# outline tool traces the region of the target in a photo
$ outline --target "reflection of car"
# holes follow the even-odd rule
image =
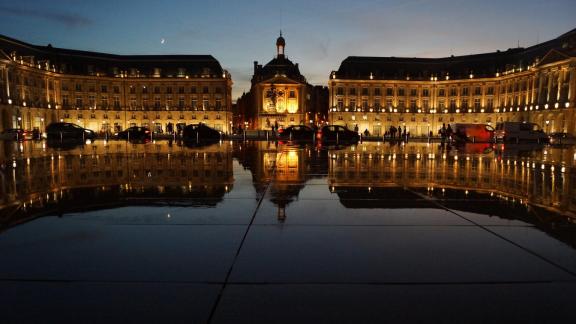
[[[17,140],[23,140],[32,139],[32,132],[26,131],[22,129],[17,129],[13,128],[11,129],[7,129],[3,131],[0,135],[0,139]]]
[[[544,132],[537,124],[528,122],[501,122],[496,125],[496,129],[494,135],[497,141],[508,142],[534,141],[535,142],[545,142],[549,139]]]
[[[549,137],[549,143],[552,145],[571,145],[576,144],[576,138],[572,135],[567,133],[557,132],[558,133],[553,133],[549,134],[548,139]]]
[[[308,140],[313,141],[315,134],[315,130],[307,126],[301,125],[297,125],[293,126],[290,126],[284,129],[278,129],[278,138],[284,140]]]
[[[457,142],[492,142],[494,137],[494,128],[489,125],[485,124],[459,123],[457,123],[452,126],[453,132],[453,139]]]
[[[359,134],[343,126],[339,125],[328,125],[322,127],[317,133],[317,140],[325,142],[357,142],[360,138]]]
[[[184,141],[189,142],[193,142],[212,141],[219,140],[221,136],[220,132],[204,124],[200,123],[201,124],[194,124],[188,125],[183,129],[183,133],[182,137]]]
[[[138,140],[142,140],[151,139],[151,133],[150,131],[147,127],[133,126],[125,130],[117,133],[116,136],[119,139]]]
[[[79,126],[71,123],[60,122],[58,123],[52,123],[46,127],[47,138],[50,140],[76,139],[95,139],[96,135],[94,131]]]

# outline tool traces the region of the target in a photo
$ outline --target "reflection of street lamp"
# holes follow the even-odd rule
[[[549,125],[550,121],[548,120],[545,121],[546,127],[546,132],[549,133]]]
[[[17,118],[18,122],[17,128],[21,129],[22,128],[21,123],[22,119],[19,115]]]

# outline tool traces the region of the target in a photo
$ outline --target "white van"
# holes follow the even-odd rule
[[[523,141],[525,142],[528,141],[543,143],[548,141],[548,137],[544,132],[537,124],[528,122],[502,122],[497,124],[494,133],[496,141],[509,142],[513,142],[517,143]]]

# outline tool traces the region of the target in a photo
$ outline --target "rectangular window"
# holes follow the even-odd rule
[[[221,94],[222,92],[222,88],[220,87],[216,87],[215,90],[216,95],[217,94]]]
[[[440,100],[439,103],[439,108],[440,110],[444,110],[446,108],[445,106],[445,102],[444,100]]]
[[[155,97],[154,102],[154,108],[156,109],[160,109],[161,103],[160,99],[159,97]]]
[[[129,88],[129,92],[130,94],[134,94],[136,93],[135,89],[136,90],[134,86],[132,85],[130,85]]]
[[[480,109],[481,103],[480,105],[480,100],[479,98],[475,98],[474,101],[474,109],[476,110]]]
[[[374,108],[378,110],[378,108],[379,110],[381,106],[380,99],[374,99]]]
[[[493,107],[494,99],[492,98],[488,98],[487,101],[487,107],[488,109],[492,109]]]
[[[410,107],[411,109],[415,109],[417,106],[416,101],[415,99],[411,99],[410,103]]]
[[[356,95],[356,88],[353,87],[349,89],[349,95]]]
[[[336,94],[339,95],[344,95],[344,89],[342,87],[338,87],[336,91]]]
[[[392,96],[394,95],[393,90],[393,88],[386,88],[386,96]]]
[[[446,89],[442,88],[440,89],[439,90],[439,94],[437,94],[441,97],[444,97],[445,95],[445,90]]]
[[[89,98],[89,105],[91,108],[95,108],[96,102],[95,97],[94,95],[90,95]]]
[[[172,87],[166,87],[166,93],[168,94],[172,94]]]
[[[62,105],[65,107],[69,107],[69,99],[68,95],[63,95],[62,98]]]
[[[218,110],[220,110],[222,107],[221,99],[216,99],[215,104],[215,108]]]
[[[82,85],[80,83],[76,83],[75,88],[76,91],[82,91]]]
[[[191,108],[193,109],[197,109],[198,107],[197,108],[198,103],[197,105],[197,101],[196,99],[192,99],[191,102]]]
[[[160,94],[160,87],[159,86],[155,86],[154,89],[154,93],[156,94]]]
[[[76,107],[78,108],[82,108],[83,106],[83,101],[82,97],[76,97]]]
[[[145,86],[142,87],[142,92],[143,94],[147,94],[148,92],[148,88]]]
[[[296,98],[295,92],[294,90],[290,90],[289,94],[289,98]]]
[[[179,109],[183,109],[185,104],[185,100],[184,97],[179,97],[178,106]]]
[[[203,89],[203,94],[208,94],[209,92],[209,88],[206,86],[204,86]]]
[[[362,108],[365,110],[369,109],[368,108],[368,101],[367,99],[363,99],[362,102]]]
[[[488,87],[487,90],[487,94],[489,95],[493,95],[494,93],[494,87]]]
[[[343,109],[344,105],[343,99],[339,98],[337,101],[337,105],[338,111],[341,111]]]
[[[180,94],[184,94],[184,87],[180,86],[178,89],[178,93]]]
[[[422,96],[427,97],[429,96],[429,90],[428,88],[424,88],[422,91]]]
[[[405,96],[405,89],[403,88],[398,88],[398,96],[402,96],[401,97]]]
[[[355,99],[351,99],[349,102],[349,105],[350,109],[354,109],[352,110],[356,109],[356,103]]]
[[[101,96],[101,105],[102,109],[107,109],[108,107],[108,98],[105,96]]]
[[[374,96],[381,96],[381,89],[379,88],[374,88]]]
[[[362,96],[368,96],[368,89],[367,87],[363,87],[362,90]]]
[[[114,96],[114,107],[115,109],[119,109],[120,107],[120,98],[118,96]]]
[[[209,106],[209,100],[205,99],[203,101],[203,109],[207,110],[207,109],[211,108]]]
[[[481,87],[477,87],[479,86],[475,87],[474,94],[477,95],[481,95]]]
[[[101,85],[101,92],[103,93],[107,93],[107,85]]]
[[[119,94],[120,92],[120,90],[119,86],[115,86],[114,85],[113,90],[115,94]]]
[[[450,88],[450,96],[455,96],[457,95],[457,91],[455,87],[451,87],[453,88]]]
[[[469,92],[469,91],[468,87],[463,87],[461,90],[461,95],[464,96],[468,96]]]
[[[410,96],[417,96],[417,89],[410,89]]]

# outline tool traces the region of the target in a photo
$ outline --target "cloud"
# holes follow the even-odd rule
[[[77,14],[71,13],[65,13],[55,12],[43,9],[42,10],[4,6],[0,6],[0,14],[9,15],[20,17],[25,17],[38,18],[62,24],[68,27],[80,27],[89,25],[93,23],[91,19]]]

